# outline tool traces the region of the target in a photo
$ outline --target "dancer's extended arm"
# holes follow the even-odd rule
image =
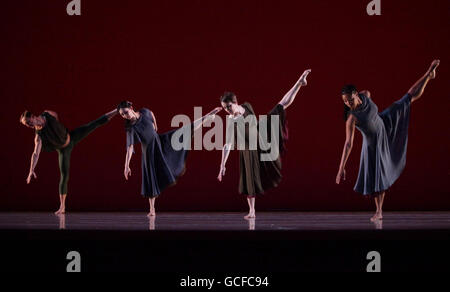
[[[132,154],[133,156],[134,147],[135,146],[131,145],[127,148],[126,158],[125,160],[124,175],[126,180],[128,180],[128,176],[131,176],[131,170],[129,166],[131,160]]]
[[[340,164],[338,173],[336,177],[336,183],[339,184],[341,179],[345,180],[345,174],[346,176],[345,170],[345,166],[352,149],[354,137],[356,119],[353,115],[349,115],[349,116],[346,122],[346,139],[345,141],[343,150]]]
[[[40,137],[36,134],[34,139],[35,145],[34,150],[32,154],[31,159],[30,168],[28,176],[26,180],[26,181],[28,185],[31,181],[32,177],[37,178],[36,174],[35,174],[34,170],[37,164],[42,147],[42,141]]]
[[[306,78],[307,76],[311,71],[311,69],[307,69],[309,70],[305,70],[293,87],[286,93],[279,103],[280,104],[282,105],[284,109],[285,109],[290,106],[293,102],[301,86],[306,86],[307,84]]]

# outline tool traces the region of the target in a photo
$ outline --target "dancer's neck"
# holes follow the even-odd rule
[[[234,117],[237,117],[243,115],[245,113],[245,109],[240,105],[238,105],[238,110],[235,114]]]
[[[140,112],[138,111],[134,111],[134,113],[131,119],[133,121],[131,122],[136,122],[140,117]]]

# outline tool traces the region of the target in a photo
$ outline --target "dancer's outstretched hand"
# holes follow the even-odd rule
[[[340,169],[336,177],[336,184],[340,184],[341,179],[342,180],[346,180],[346,173],[345,169],[342,169],[341,171]]]
[[[31,180],[33,176],[36,180],[37,178],[37,176],[33,170],[32,172],[30,172],[26,180],[26,181],[28,185],[31,181]]]
[[[225,172],[226,168],[225,167],[221,167],[219,173],[218,177],[217,178],[219,182],[221,182],[223,177],[224,175],[225,177]]]
[[[131,169],[129,167],[125,167],[124,172],[125,179],[128,180],[128,176],[131,176]]]

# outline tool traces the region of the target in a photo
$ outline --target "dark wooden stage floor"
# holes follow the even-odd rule
[[[0,270],[9,271],[37,270],[42,271],[65,271],[67,262],[66,256],[69,251],[77,251],[81,254],[83,271],[140,271],[188,273],[219,272],[258,272],[262,273],[310,271],[366,271],[368,253],[375,250],[381,254],[383,271],[450,271],[450,212],[385,212],[383,222],[370,223],[371,212],[330,212],[326,213],[290,212],[259,212],[255,220],[243,220],[245,213],[177,212],[161,212],[153,219],[147,218],[145,212],[93,213],[69,213],[63,216],[56,216],[51,213],[0,213],[0,247],[2,251]]]
[[[257,218],[252,220],[243,220],[245,213],[201,212],[186,213],[182,212],[162,212],[150,219],[143,213],[134,212],[112,213],[71,213],[57,216],[51,213],[0,213],[0,230],[54,230],[58,229],[75,230],[98,230],[111,231],[115,230],[128,231],[144,230],[201,231],[253,230],[270,231],[349,230],[450,230],[450,212],[385,212],[384,220],[373,223],[368,220],[373,213],[363,212],[330,212],[326,213],[302,212],[259,212]]]

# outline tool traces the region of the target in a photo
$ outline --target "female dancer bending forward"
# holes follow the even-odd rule
[[[363,142],[360,160],[360,169],[354,190],[364,195],[373,195],[376,206],[376,212],[370,221],[382,220],[382,209],[385,193],[399,177],[405,167],[410,109],[410,104],[420,98],[429,80],[434,79],[436,75],[436,69],[441,61],[435,60],[422,78],[421,78],[411,87],[406,95],[379,114],[378,108],[370,97],[370,92],[366,90],[358,92],[355,86],[351,85],[344,86],[341,93],[344,104],[344,117],[346,121],[346,139],[336,180],[337,185],[343,178],[345,181],[345,166],[352,148],[355,127],[363,134]]]
[[[179,129],[175,129],[163,134],[158,134],[156,119],[153,113],[149,109],[145,108],[135,111],[130,101],[124,101],[119,104],[117,108],[120,114],[126,121],[126,141],[127,149],[125,163],[124,174],[126,181],[131,174],[131,170],[129,166],[132,155],[134,152],[134,144],[141,143],[142,153],[142,182],[141,193],[144,197],[149,198],[150,211],[148,217],[155,216],[155,198],[160,195],[163,190],[175,184],[177,180],[185,172],[185,163],[188,153],[188,149],[183,148],[179,150],[174,149],[171,142],[174,134]],[[220,107],[215,109],[205,116],[195,121],[189,125],[187,130],[191,137],[194,130],[200,127],[207,117],[211,118],[222,109]],[[185,137],[181,135],[180,143],[183,144],[182,138]]]

